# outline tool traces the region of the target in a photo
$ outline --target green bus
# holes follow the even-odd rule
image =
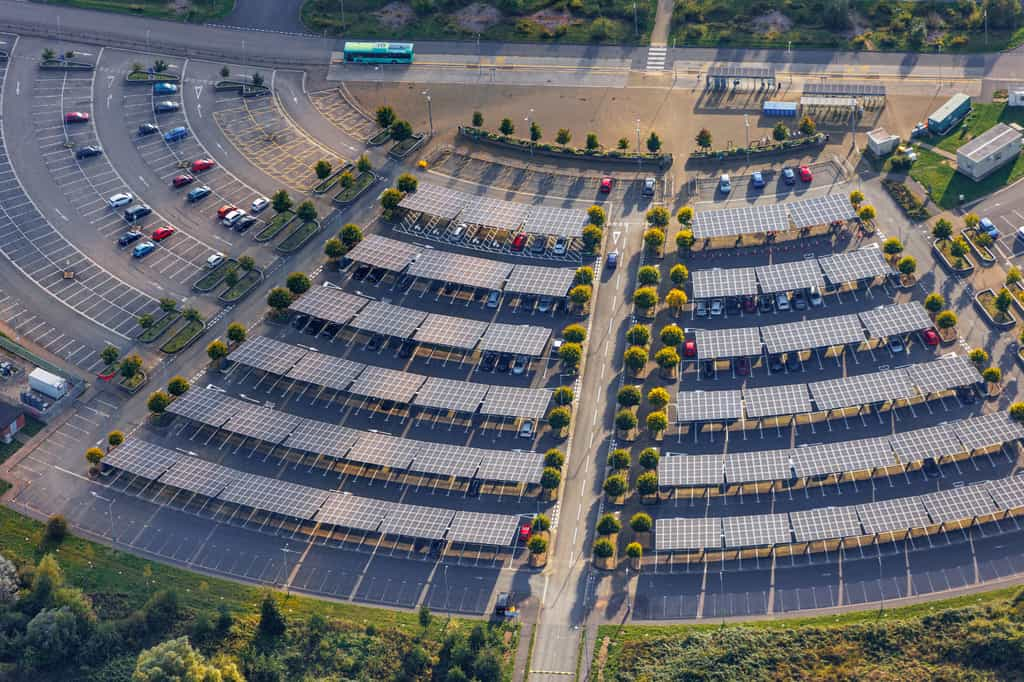
[[[412,63],[414,56],[413,43],[389,43],[345,42],[343,54],[345,62],[370,63]]]

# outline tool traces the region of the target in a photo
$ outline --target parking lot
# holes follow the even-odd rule
[[[793,177],[788,177],[784,168],[766,167],[758,171],[761,176],[760,186],[754,180],[753,172],[740,174],[729,174],[730,184],[730,192],[723,191],[722,176],[709,174],[694,179],[694,203],[703,202],[713,202],[719,206],[727,202],[733,207],[741,204],[767,200],[781,201],[790,198],[803,198],[810,192],[817,190],[826,190],[845,179],[844,172],[840,165],[831,161],[808,164],[811,179],[805,180],[801,173],[802,166],[787,166]]]
[[[309,93],[309,97],[316,110],[336,127],[350,136],[364,142],[381,130],[375,121],[360,110],[337,88]]]

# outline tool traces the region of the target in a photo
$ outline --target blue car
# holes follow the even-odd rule
[[[177,93],[178,89],[177,85],[165,82],[154,83],[153,90],[154,94],[160,95],[167,94],[173,94]]]
[[[151,241],[146,241],[134,247],[132,254],[134,258],[142,258],[156,249],[156,244]]]
[[[188,129],[183,126],[179,126],[172,129],[165,133],[164,136],[166,142],[172,142],[180,140],[188,136]]]
[[[981,218],[979,225],[979,230],[985,232],[990,235],[993,240],[998,239],[1000,233],[991,220],[987,218]]]
[[[756,189],[760,189],[765,187],[766,183],[764,179],[763,175],[761,171],[756,171],[751,175],[751,180],[752,186]]]

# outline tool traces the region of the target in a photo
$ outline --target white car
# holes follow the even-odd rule
[[[217,252],[209,256],[206,262],[207,266],[212,269],[215,268],[222,263],[225,259],[225,255],[221,252]]]
[[[251,202],[251,209],[254,214],[259,213],[264,210],[269,206],[270,202],[268,198],[264,197],[259,197]]]
[[[517,356],[513,362],[512,369],[512,373],[515,375],[521,375],[525,373],[527,364],[525,356]]]
[[[812,286],[809,290],[809,300],[811,307],[821,307],[823,304],[823,300],[820,292],[816,286]]]
[[[777,310],[782,311],[788,311],[790,308],[790,301],[788,295],[784,292],[780,292],[776,294],[776,306]]]
[[[556,241],[552,249],[552,253],[557,256],[565,255],[567,251],[568,243],[567,239],[563,237],[559,237]]]
[[[528,438],[533,438],[534,434],[534,424],[533,420],[525,420],[522,424],[519,430],[518,435],[519,437]]]
[[[227,213],[222,221],[223,225],[227,227],[233,227],[240,219],[246,215],[244,211],[236,209]]]
[[[118,193],[108,198],[108,205],[112,208],[116,208],[130,204],[135,199],[131,193]]]
[[[717,298],[711,301],[710,308],[710,315],[714,317],[723,315],[724,306],[723,299]]]

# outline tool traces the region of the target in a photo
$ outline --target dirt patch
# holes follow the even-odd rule
[[[397,2],[391,2],[372,14],[380,21],[380,23],[389,28],[399,28],[403,27],[412,21],[414,17],[414,12],[410,4],[395,1]]]
[[[603,682],[604,678],[603,672],[607,663],[609,646],[611,641],[607,636],[602,639],[601,646],[598,653],[597,660],[598,682]]]
[[[552,30],[562,27],[569,26],[574,20],[571,14],[566,8],[561,9],[549,9],[541,10],[527,17],[531,21],[542,26],[547,29]]]
[[[752,22],[755,31],[759,33],[784,33],[788,31],[792,28],[793,22],[784,14],[777,10],[773,11],[756,18]]]
[[[464,31],[472,33],[481,33],[498,24],[502,18],[501,12],[495,7],[483,2],[475,2],[453,14],[453,18],[458,27]]]

